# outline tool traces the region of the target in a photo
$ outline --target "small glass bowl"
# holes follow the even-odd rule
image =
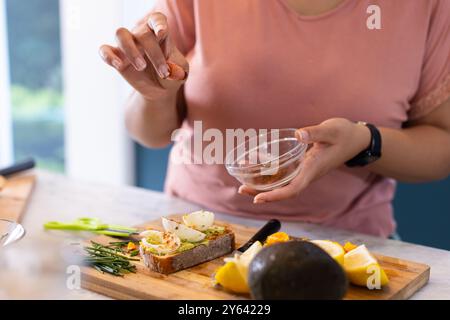
[[[299,141],[295,135],[296,129],[290,128],[286,129],[278,129],[268,130],[266,133],[251,137],[246,136],[244,142],[239,145],[227,154],[225,164],[228,173],[240,182],[245,185],[259,191],[266,191],[281,187],[288,184],[300,172],[300,164],[304,157],[308,145]]]

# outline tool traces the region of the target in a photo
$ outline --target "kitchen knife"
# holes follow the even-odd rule
[[[35,167],[35,160],[30,158],[24,161],[15,164],[9,167],[0,170],[0,176],[6,177],[32,168]]]
[[[7,181],[6,177],[22,171],[30,169],[34,167],[36,162],[32,159],[28,159],[28,160],[18,163],[6,168],[0,170],[0,190],[2,190],[5,185],[6,185]]]
[[[279,220],[275,219],[271,219],[249,240],[246,243],[236,250],[237,251],[242,253],[246,251],[251,245],[257,241],[264,242],[268,236],[279,231],[281,227],[281,224]]]

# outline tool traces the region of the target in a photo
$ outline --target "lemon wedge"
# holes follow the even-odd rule
[[[256,255],[262,248],[263,246],[261,242],[257,241],[251,245],[246,251],[239,256],[235,256],[235,262],[239,271],[244,279],[247,284],[248,276],[248,272],[249,266],[252,260]]]
[[[220,284],[224,288],[234,292],[241,293],[249,293],[248,280],[248,272],[249,266],[252,260],[256,255],[263,247],[262,243],[256,240],[243,254],[235,254],[234,257],[228,257],[223,260],[227,263],[221,267],[217,271],[215,277],[216,282]]]
[[[318,246],[325,251],[337,262],[342,266],[344,266],[344,258],[345,252],[343,248],[339,243],[329,240],[310,240],[312,241],[309,241]]]
[[[242,275],[234,261],[229,261],[224,265],[217,270],[215,277],[216,282],[226,289],[238,293],[248,293],[249,289],[246,281]]]
[[[356,248],[348,252],[344,256],[344,269],[346,272],[350,282],[355,285],[364,286],[370,289],[379,288],[388,284],[389,280],[385,272],[378,262],[370,253],[365,245],[361,245]]]

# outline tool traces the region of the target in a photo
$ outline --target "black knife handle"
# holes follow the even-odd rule
[[[9,167],[0,170],[0,175],[5,176],[9,176],[32,168],[35,167],[35,160],[31,158],[24,161],[15,164]]]
[[[279,220],[275,219],[271,219],[247,242],[244,245],[237,249],[237,251],[241,252],[245,252],[251,245],[257,241],[264,242],[266,238],[270,235],[279,231],[281,227],[281,224]]]

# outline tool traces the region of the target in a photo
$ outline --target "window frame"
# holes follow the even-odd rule
[[[10,164],[13,160],[13,147],[12,124],[11,108],[10,89],[10,79],[8,51],[7,23],[6,16],[6,0],[0,0],[0,166],[5,166]]]

